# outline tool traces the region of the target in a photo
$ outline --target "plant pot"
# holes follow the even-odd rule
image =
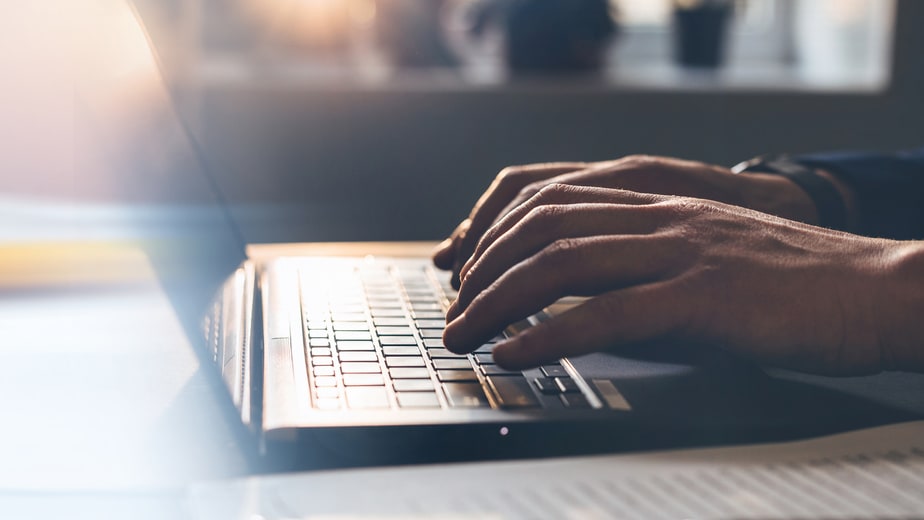
[[[615,31],[615,24],[609,13],[607,0],[519,0],[511,3],[504,16],[505,56],[509,70],[515,74],[556,73],[576,73],[598,71],[602,66],[610,38]]]
[[[702,68],[718,68],[724,61],[728,24],[733,10],[731,4],[719,3],[708,3],[696,7],[688,8],[677,8],[674,12],[674,30],[675,60],[682,66]]]

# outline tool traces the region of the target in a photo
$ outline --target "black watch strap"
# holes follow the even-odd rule
[[[731,169],[736,173],[751,172],[772,173],[784,176],[793,182],[806,192],[816,206],[820,226],[838,230],[846,230],[847,224],[847,210],[842,196],[833,183],[816,173],[813,169],[799,163],[786,156],[761,156],[741,163]]]

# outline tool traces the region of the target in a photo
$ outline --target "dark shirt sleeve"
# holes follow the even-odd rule
[[[858,216],[858,228],[851,231],[868,236],[898,239],[924,239],[924,147],[892,154],[857,152],[842,152],[811,154],[794,157],[799,162],[807,166],[827,170],[852,187],[856,197]]]

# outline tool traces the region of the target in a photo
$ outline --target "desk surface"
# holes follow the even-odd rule
[[[190,482],[243,475],[249,471],[228,419],[219,406],[223,397],[208,380],[167,301],[154,282],[152,273],[133,255],[122,255],[120,262],[135,262],[128,271],[139,274],[130,284],[89,289],[33,292],[0,290],[0,389],[5,427],[0,436],[0,492],[21,493],[25,503],[49,493],[92,492],[105,491],[149,501],[159,493],[175,498]],[[884,407],[924,419],[924,374],[887,373],[868,377],[834,379],[775,371],[774,376],[864,399],[871,406]],[[376,244],[287,244],[250,246],[249,253],[254,259],[279,254],[398,254],[397,248],[427,255],[433,243]]]

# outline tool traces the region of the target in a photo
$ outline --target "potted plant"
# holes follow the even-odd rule
[[[676,61],[683,66],[703,68],[718,68],[724,60],[728,24],[732,14],[734,5],[732,0],[674,0],[674,40]]]
[[[549,73],[576,73],[596,71],[602,66],[609,41],[616,32],[616,25],[611,12],[610,0],[482,0],[475,9],[475,18],[472,26],[474,34],[482,34],[485,28],[493,23],[499,25],[503,32],[505,61],[510,71],[518,74]]]

